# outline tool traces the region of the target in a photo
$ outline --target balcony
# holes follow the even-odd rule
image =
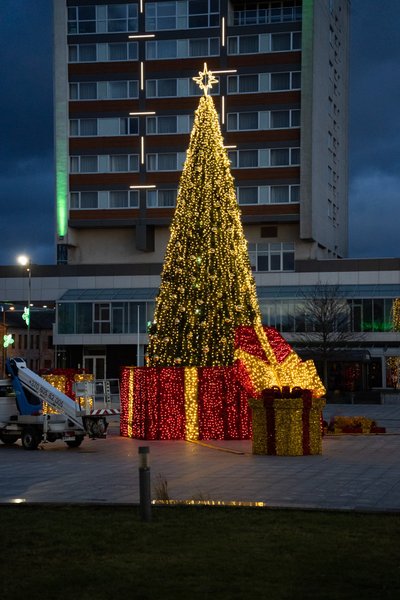
[[[272,7],[262,7],[267,3],[261,3],[257,4],[253,3],[251,8],[237,9],[233,8],[231,25],[235,26],[258,25],[293,22],[302,21],[302,9],[301,5],[289,7],[284,6],[271,8]]]

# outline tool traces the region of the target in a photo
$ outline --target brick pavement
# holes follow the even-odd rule
[[[122,438],[118,434],[117,423],[112,424],[108,438],[104,440],[85,440],[79,449],[69,449],[61,442],[44,445],[42,450],[27,452],[18,444],[10,448],[0,444],[0,504],[20,500],[32,503],[69,503],[130,504],[139,502],[138,473],[138,446],[149,445],[153,492],[159,478],[167,481],[170,498],[175,500],[206,499],[218,501],[262,502],[271,507],[388,511],[400,511],[400,406],[362,405],[328,405],[324,411],[324,418],[328,419],[334,414],[367,416],[375,419],[379,425],[387,426],[388,435],[364,436],[332,436],[324,438],[322,456],[283,457],[251,455],[251,441],[212,442],[205,445],[180,441],[147,442]]]

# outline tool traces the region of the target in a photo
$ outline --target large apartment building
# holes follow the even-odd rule
[[[171,0],[124,2],[117,0],[54,0],[55,64],[55,107],[57,252],[59,264],[131,264],[133,274],[160,274],[180,177],[200,91],[193,79],[206,63],[220,81],[212,90],[230,160],[254,272],[293,271],[295,260],[345,257],[347,253],[347,148],[349,0],[288,0],[255,2],[220,0]]]

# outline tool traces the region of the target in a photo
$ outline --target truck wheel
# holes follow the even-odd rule
[[[11,445],[15,443],[19,438],[19,436],[17,435],[0,434],[0,440],[6,445]]]
[[[85,436],[78,436],[74,439],[76,440],[69,440],[64,443],[66,443],[68,447],[73,448],[79,447],[83,441],[84,437]]]
[[[33,427],[27,427],[23,429],[21,439],[23,447],[27,450],[36,450],[41,440],[41,436],[37,430]]]

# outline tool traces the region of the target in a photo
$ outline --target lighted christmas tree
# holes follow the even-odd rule
[[[171,227],[171,234],[166,253],[153,324],[150,331],[150,343],[148,351],[148,365],[153,366],[224,366],[233,364],[235,329],[242,325],[252,326],[256,320],[261,323],[255,285],[251,269],[229,162],[212,97],[207,93],[216,80],[204,64],[204,71],[195,79],[204,91],[196,112],[189,147],[180,182],[177,199],[177,204]]]
[[[228,158],[213,101],[207,92],[217,80],[204,64],[204,70],[195,79],[204,92],[195,115],[194,125],[178,191],[177,204],[171,227],[171,235],[167,248],[153,323],[150,329],[147,365],[154,367],[225,367],[241,363],[250,377],[254,394],[259,394],[263,389],[273,386],[298,386],[311,389],[316,398],[325,392],[312,361],[302,362],[297,355],[275,330],[263,327],[245,239]]]

